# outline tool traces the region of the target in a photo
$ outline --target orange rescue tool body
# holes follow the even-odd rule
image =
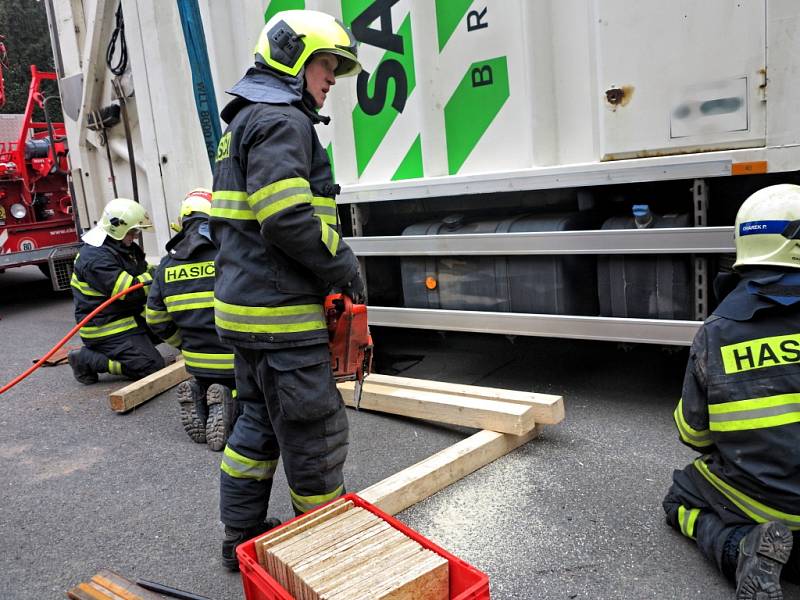
[[[360,406],[364,378],[371,372],[373,352],[373,343],[369,330],[366,304],[354,304],[349,296],[342,294],[331,294],[326,297],[324,305],[328,332],[332,371],[336,381],[355,381],[354,398],[356,409]]]

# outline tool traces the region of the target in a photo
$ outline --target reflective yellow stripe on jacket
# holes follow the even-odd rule
[[[89,284],[82,281],[78,279],[77,275],[73,272],[72,277],[71,275],[70,285],[84,295],[87,296],[103,297],[105,295],[93,289]]]
[[[696,447],[703,447],[712,445],[713,441],[711,438],[710,430],[697,430],[691,427],[686,421],[683,414],[683,402],[681,397],[673,415],[676,425],[678,429],[681,440]]]
[[[749,430],[773,427],[800,422],[800,393],[789,393],[765,397],[708,405],[709,414],[710,430],[723,432]]]
[[[171,322],[172,320],[171,316],[165,311],[156,310],[146,306],[145,315],[146,321],[148,325],[156,325],[164,323]]]
[[[800,515],[781,512],[754,499],[741,492],[712,473],[701,457],[693,462],[695,467],[709,483],[754,521],[758,523],[764,523],[770,521],[780,521],[793,530],[800,530]]]
[[[321,238],[323,243],[332,255],[335,256],[339,245],[340,237],[336,230],[324,221],[320,221],[321,229]]]
[[[82,338],[89,339],[95,339],[115,335],[137,327],[137,323],[134,317],[128,317],[120,319],[99,326],[85,326],[80,329],[80,334]]]
[[[697,519],[699,516],[701,511],[697,508],[688,509],[682,505],[680,505],[678,511],[678,520],[681,532],[684,536],[692,539],[696,539],[695,532],[695,527]]]
[[[309,184],[306,179],[297,177],[278,181],[263,187],[249,196],[247,200],[259,223],[279,212],[294,205],[313,202]]]
[[[115,295],[121,292],[134,284],[134,277],[127,272],[123,270],[118,276],[113,287],[111,295]]]
[[[218,327],[232,331],[251,333],[288,333],[303,332],[326,329],[323,306],[319,304],[296,305],[273,307],[254,307],[229,304],[215,298],[214,302],[215,314],[215,322]]]
[[[203,369],[234,370],[234,353],[206,353],[192,352],[184,349],[182,352],[187,366]]]
[[[182,343],[182,339],[180,331],[176,331],[173,335],[163,341],[169,345],[176,348],[180,348]]]
[[[214,217],[238,220],[255,220],[255,215],[249,206],[246,192],[226,190],[219,190],[212,193],[212,204],[210,216]]]
[[[338,214],[336,204],[333,198],[314,196],[312,199],[312,205],[314,209],[314,214],[323,222],[334,227],[338,225]]]
[[[214,307],[214,303],[213,290],[172,295],[164,297],[164,303],[168,312],[173,312]]]

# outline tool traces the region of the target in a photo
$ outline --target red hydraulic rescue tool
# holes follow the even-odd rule
[[[336,381],[350,381],[355,380],[354,399],[356,410],[360,405],[364,378],[371,372],[373,352],[373,342],[369,331],[366,304],[354,304],[351,298],[343,294],[331,294],[326,297],[324,306],[329,337],[329,345],[333,375]]]

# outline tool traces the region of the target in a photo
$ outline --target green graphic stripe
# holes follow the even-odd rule
[[[271,0],[266,8],[264,15],[264,21],[266,22],[278,12],[286,10],[301,9],[305,9],[305,0]]]
[[[456,29],[472,3],[472,0],[436,0],[435,3],[439,51],[441,52],[445,45]]]
[[[367,9],[375,0],[342,0],[342,20],[347,27],[352,27],[352,21]]]
[[[401,163],[391,179],[396,180],[420,178],[424,176],[421,146],[421,136],[418,135]]]
[[[444,108],[449,174],[457,173],[505,103],[509,96],[509,84],[507,62],[505,55],[490,60],[473,63],[469,68]]]
[[[329,160],[331,171],[331,175],[332,181],[336,182],[333,153],[332,144],[333,143],[329,143],[326,148],[326,152]]]
[[[363,173],[367,165],[374,155],[390,128],[399,113],[391,105],[391,100],[394,96],[395,90],[394,78],[387,85],[387,99],[384,109],[376,115],[368,115],[357,105],[353,111],[353,123],[356,148],[357,167],[359,176]],[[415,87],[415,80],[410,13],[404,20],[397,32],[403,39],[404,55],[391,52],[386,52],[380,61],[395,59],[401,64],[406,75],[408,88],[409,99]],[[368,92],[371,97],[374,93],[375,76],[377,66],[370,77],[368,85]]]

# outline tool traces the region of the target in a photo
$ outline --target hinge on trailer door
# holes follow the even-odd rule
[[[766,102],[767,98],[767,86],[768,80],[767,75],[767,71],[766,66],[758,70],[761,80],[759,87],[759,97],[762,102]]]

